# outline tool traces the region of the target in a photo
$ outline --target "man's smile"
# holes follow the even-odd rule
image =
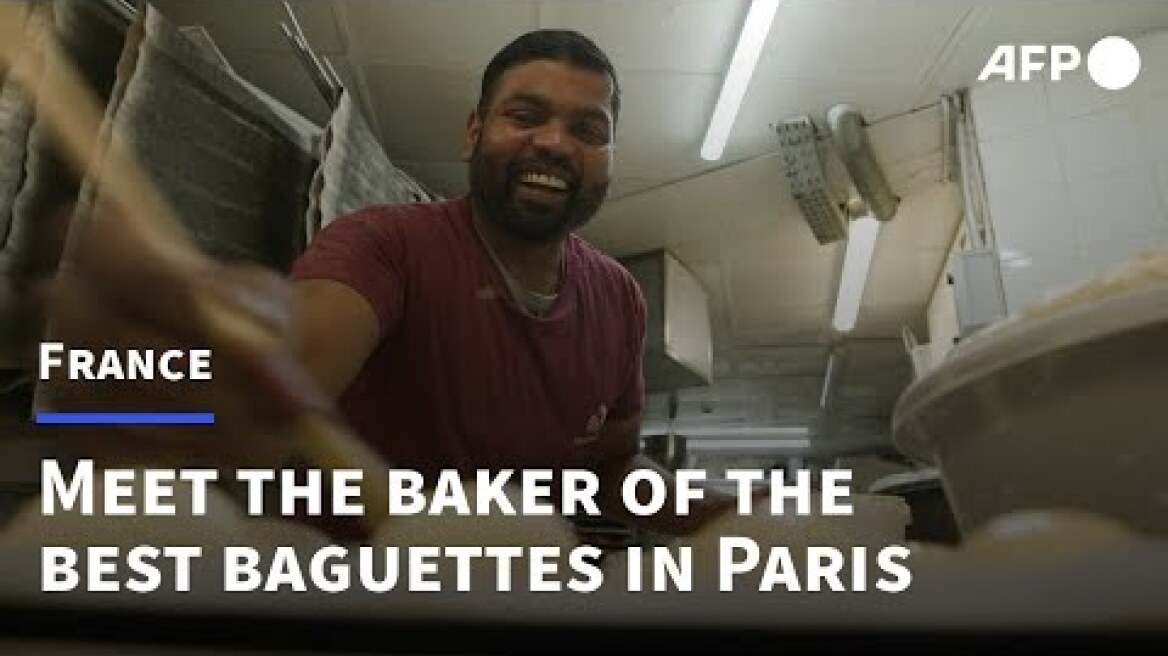
[[[560,177],[550,174],[546,174],[534,172],[530,172],[520,176],[520,182],[524,184],[541,188],[558,191],[566,191],[568,188],[568,183]]]
[[[514,192],[516,199],[549,205],[560,205],[565,204],[574,185],[566,175],[546,169],[537,169],[533,167],[522,171],[514,177]]]

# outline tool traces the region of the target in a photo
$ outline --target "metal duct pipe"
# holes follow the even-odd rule
[[[874,154],[868,139],[862,113],[855,107],[848,104],[836,104],[828,110],[827,118],[836,150],[845,165],[854,185],[874,216],[881,221],[888,221],[893,217],[901,200],[892,191]]]
[[[946,94],[941,97],[940,103],[941,117],[941,138],[942,168],[941,181],[946,183],[955,181],[957,165],[955,158],[957,135],[956,129],[958,118],[958,112],[955,106],[955,100],[951,95]]]
[[[958,112],[956,133],[960,186],[963,208],[963,218],[966,228],[966,234],[971,246],[978,249],[983,245],[980,238],[980,234],[976,226],[975,216],[977,212],[973,198],[969,152],[968,133],[966,129],[967,114],[962,106]]]

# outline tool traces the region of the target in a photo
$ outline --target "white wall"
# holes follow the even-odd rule
[[[971,94],[993,224],[1003,261],[1003,275],[1009,311],[1014,312],[1031,301],[1107,270],[1147,247],[1168,244],[1168,34],[1166,30],[1134,41],[1142,57],[1142,71],[1135,84],[1121,91],[1107,91],[1093,84],[1083,65],[1076,73],[1059,81],[993,82],[972,88]]]
[[[928,327],[928,343],[918,348],[923,360],[920,375],[940,364],[954,347],[961,333],[959,319],[957,314],[954,287],[949,282],[949,271],[944,269],[936,282],[926,310],[926,319]],[[965,247],[965,227],[960,225],[947,254],[947,261],[952,261],[958,251]]]

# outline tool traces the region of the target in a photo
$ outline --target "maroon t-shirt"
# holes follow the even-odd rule
[[[366,298],[380,319],[381,341],[339,403],[354,428],[396,467],[415,468],[429,475],[440,469],[564,468],[586,466],[604,421],[631,417],[642,410],[644,387],[642,368],[645,322],[644,301],[636,281],[619,263],[572,234],[565,244],[565,271],[557,300],[545,317],[533,318],[519,309],[509,296],[507,285],[471,222],[469,199],[465,196],[450,201],[372,207],[335,220],[316,236],[292,271],[293,280],[328,279],[344,283]]]

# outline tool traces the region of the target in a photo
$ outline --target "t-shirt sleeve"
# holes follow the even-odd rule
[[[625,385],[610,411],[610,416],[617,420],[630,418],[638,415],[643,411],[645,391],[644,369],[643,364],[645,351],[646,329],[646,309],[644,297],[638,284],[630,274],[624,277],[624,286],[626,297],[624,306],[628,308],[625,319],[628,329],[629,353]]]
[[[388,333],[401,317],[404,304],[404,250],[399,221],[384,207],[371,207],[335,219],[317,234],[294,264],[289,277],[292,281],[329,280],[346,285],[366,299],[379,319],[382,336]]]

